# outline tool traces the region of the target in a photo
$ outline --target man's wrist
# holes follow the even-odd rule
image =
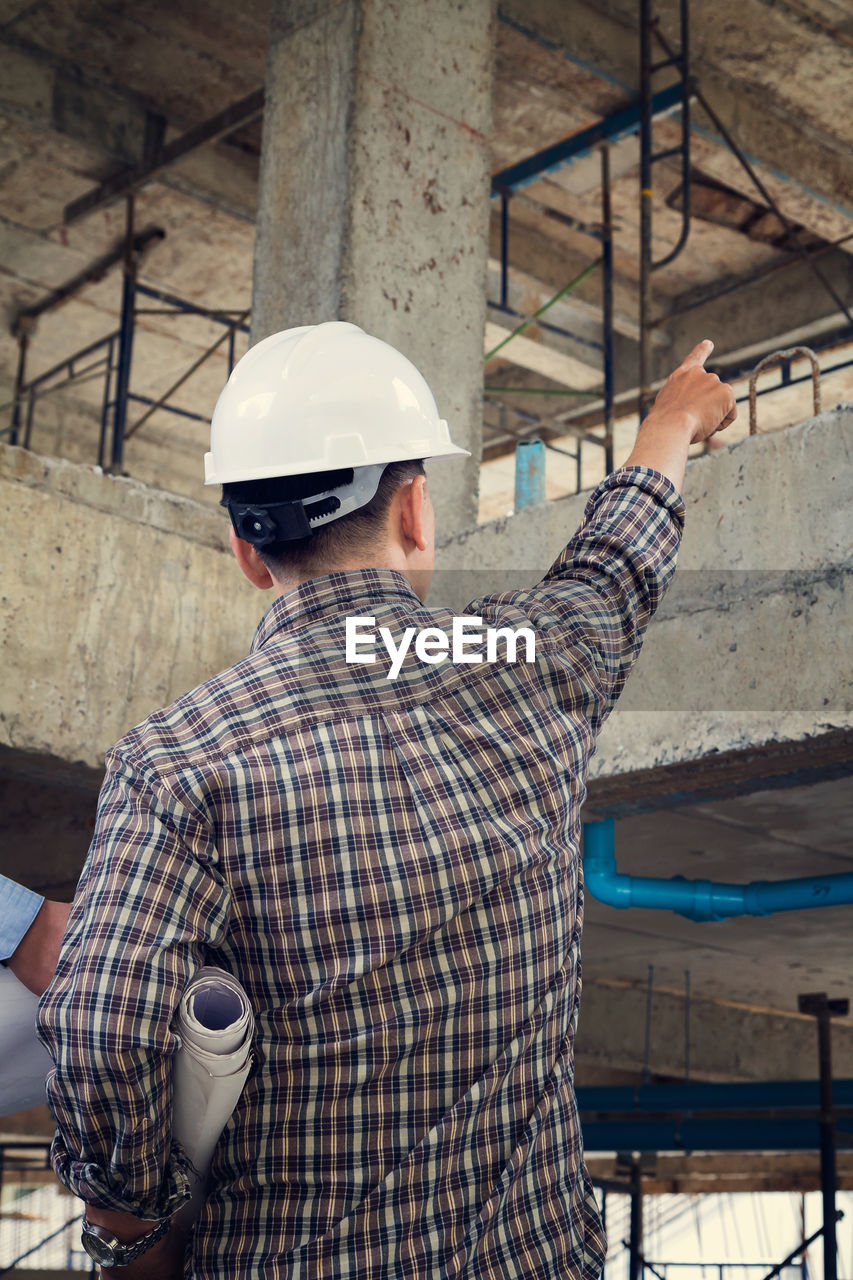
[[[119,1211],[103,1209],[90,1205],[86,1205],[85,1216],[89,1224],[105,1228],[123,1243],[131,1243],[157,1226],[158,1220],[143,1219],[129,1213]]]
[[[166,1235],[136,1259],[123,1267],[101,1268],[102,1280],[182,1280],[184,1273],[184,1259],[186,1236],[174,1223]]]
[[[105,1280],[170,1280],[172,1276],[183,1276],[182,1262],[186,1237],[184,1233],[175,1223],[171,1223],[167,1232],[131,1262],[119,1267],[102,1267],[101,1273]],[[93,1226],[102,1227],[123,1244],[132,1245],[158,1226],[157,1220],[141,1219],[132,1214],[98,1208],[87,1204],[85,1211],[86,1222]]]
[[[692,443],[697,426],[696,416],[688,410],[667,410],[656,412],[653,408],[640,425],[637,439],[654,434],[666,433],[673,437],[686,440],[688,445]]]
[[[688,412],[667,410],[659,413],[652,412],[640,427],[634,447],[625,465],[648,467],[662,474],[681,492],[683,487],[685,469],[692,437],[693,424],[691,416]]]

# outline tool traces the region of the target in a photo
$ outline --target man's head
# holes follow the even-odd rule
[[[223,499],[232,520],[232,544],[245,574],[258,585],[286,591],[304,580],[346,568],[390,567],[405,573],[423,599],[433,568],[434,516],[423,473],[423,460],[470,455],[453,443],[427,383],[414,365],[398,350],[347,322],[330,322],[276,333],[253,346],[236,366],[216,405],[211,426],[211,448],[205,459],[206,484],[223,484]]]
[[[275,586],[280,594],[307,580],[339,570],[358,568],[395,568],[406,575],[423,601],[428,590],[434,566],[434,515],[421,459],[390,463],[383,470],[376,492],[366,505],[318,527],[305,538],[269,542],[259,547],[240,537],[234,527],[234,511],[252,510],[265,511],[300,500],[310,520],[313,496],[351,483],[354,470],[224,484],[221,502],[232,511],[231,545],[242,570],[253,584],[263,589]]]

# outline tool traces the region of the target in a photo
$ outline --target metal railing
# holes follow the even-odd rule
[[[11,411],[8,425],[0,430],[13,443],[30,449],[39,404],[55,393],[103,378],[96,463],[104,470],[121,472],[125,444],[158,410],[204,424],[210,418],[172,403],[173,396],[225,342],[229,375],[234,366],[236,334],[248,332],[248,309],[229,311],[198,306],[164,290],[141,283],[137,277],[141,257],[151,243],[162,239],[164,234],[155,229],[135,236],[133,225],[133,197],[128,199],[124,253],[109,255],[64,288],[19,315],[15,331],[20,346],[13,399],[5,408]],[[120,325],[33,378],[26,377],[36,317],[61,304],[89,282],[120,261],[123,268]],[[131,390],[132,355],[140,316],[190,316],[207,319],[224,329],[161,396],[155,399]],[[144,405],[144,411],[134,423],[128,421],[130,405]],[[160,307],[139,307],[140,297],[160,303]]]

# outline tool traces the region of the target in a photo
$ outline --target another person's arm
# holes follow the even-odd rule
[[[46,899],[0,874],[0,957],[26,987],[36,995],[43,993],[53,976],[71,904]]]

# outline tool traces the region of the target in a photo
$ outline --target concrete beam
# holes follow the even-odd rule
[[[544,302],[587,268],[600,254],[599,245],[579,233],[563,230],[557,245],[554,239],[554,225],[544,212],[512,204],[509,236],[511,268],[510,302],[515,295],[530,310],[536,310],[530,305],[537,296]],[[637,384],[638,364],[636,333],[636,284],[617,270],[614,280],[614,373],[616,394],[629,391]],[[566,299],[565,313],[572,324],[578,312],[578,331],[583,335],[594,333],[592,316],[601,335],[601,271],[595,269]],[[489,252],[492,260],[499,261],[501,250],[500,218],[493,208],[489,231]],[[578,355],[577,346],[543,329],[540,340],[555,349]],[[660,346],[668,359],[669,335],[652,336],[652,347]],[[496,299],[500,292],[490,280],[490,298]]]
[[[790,336],[795,334],[797,342],[808,341],[809,329],[819,333],[829,324],[842,325],[845,318],[806,262],[796,262],[725,295],[708,301],[661,324],[656,331],[658,341],[652,348],[653,380],[665,377],[685,352],[705,337],[712,336],[716,344],[713,360],[730,362],[745,356],[758,345],[764,351],[770,349],[774,341],[781,347],[787,344]],[[816,264],[849,309],[853,309],[853,257],[839,249],[822,256]],[[676,311],[680,303],[693,301],[689,294],[673,304]]]
[[[853,410],[844,406],[792,429],[749,438],[715,456],[690,463],[686,488],[687,524],[676,580],[654,624],[654,639],[645,648],[617,712],[602,733],[593,773],[596,777],[701,758],[716,753],[805,740],[852,728],[851,671],[847,639],[853,629],[850,583],[853,565],[846,510],[853,483]]]
[[[503,343],[498,354],[488,361],[486,373],[488,379],[489,370],[508,363],[541,375],[552,382],[579,391],[601,390],[603,373],[591,365],[588,359],[588,350],[568,337],[534,326],[512,337],[517,322],[494,308],[489,308],[484,345],[487,354]]]
[[[783,1191],[806,1192],[820,1189],[820,1158],[817,1152],[777,1153],[727,1153],[657,1154],[653,1162],[643,1169],[642,1182],[644,1195],[681,1194],[720,1194],[730,1192]],[[630,1194],[630,1186],[616,1155],[591,1153],[584,1159],[593,1180],[624,1181],[626,1194]],[[840,1150],[836,1153],[838,1185],[839,1190],[853,1190],[853,1152]]]
[[[780,48],[796,40],[815,62],[827,66],[824,55],[833,45],[829,33],[810,41],[801,23],[776,5],[753,5],[755,26],[747,26],[747,10],[736,0],[723,0],[713,6],[697,7],[692,13],[693,72],[724,125],[748,154],[798,186],[853,213],[853,176],[849,163],[849,147],[842,134],[831,130],[825,112],[821,124],[793,110],[781,78],[778,85],[733,73],[732,64],[752,44],[756,50],[768,47],[771,26]],[[636,5],[633,0],[614,0],[593,5],[580,0],[569,7],[542,0],[500,0],[500,16],[521,29],[564,50],[570,58],[637,93],[639,86],[639,56]],[[664,15],[664,31],[673,39],[677,38],[674,5]],[[840,57],[834,69],[840,91],[844,91],[845,64]],[[711,128],[700,108],[695,108],[694,127]]]
[[[603,369],[602,326],[600,300],[590,301],[571,293],[550,307],[543,317],[544,326],[534,325],[533,332],[542,327],[542,340],[561,353],[570,355],[597,370]],[[529,317],[549,301],[568,280],[563,279],[561,284],[546,284],[512,265],[508,270],[507,305],[515,315],[505,314],[500,308],[501,284],[500,262],[490,257],[488,277],[488,319],[512,327],[524,317]],[[614,349],[616,364],[635,369],[637,362],[636,324],[625,315],[615,317]],[[550,326],[566,332],[555,334]]]
[[[146,146],[146,154],[140,163],[128,166],[102,181],[98,186],[68,204],[63,212],[66,227],[87,214],[110,204],[123,195],[139,188],[185,156],[255,121],[263,112],[263,89],[253,92],[169,142],[152,150]]]
[[[588,238],[566,230],[560,230],[559,244],[555,246],[555,226],[545,212],[520,205],[516,208],[512,204],[509,228],[509,256],[513,269],[542,283],[551,296],[577,276],[600,256],[600,247]],[[600,307],[601,287],[601,272],[594,272],[574,290],[572,298],[593,307]],[[501,254],[501,227],[499,212],[493,206],[489,226],[489,256],[499,262]],[[617,311],[630,315],[635,311],[630,283],[616,279]]]
[[[786,789],[850,776],[853,772],[853,730],[832,729],[807,736],[799,740],[766,741],[754,746],[714,752],[673,763],[594,777],[588,783],[586,817],[624,817],[718,799],[747,795],[755,791]]]
[[[116,162],[133,165],[142,161],[146,153],[146,140],[157,114],[135,96],[100,83],[82,74],[76,65],[6,34],[0,42],[0,109],[39,128],[71,138],[99,158],[98,171],[90,177],[106,177],[116,169]],[[158,178],[239,217],[254,219],[257,206],[258,160],[219,142],[184,156]],[[191,122],[166,122],[165,142],[173,142]]]
[[[697,1081],[754,1081],[815,1079],[817,1075],[817,1037],[814,1018],[770,1008],[757,1008],[727,1000],[694,997],[691,1003],[690,1078]],[[647,998],[645,983],[585,977],[575,1052],[577,1086],[594,1086],[598,1069],[644,1070]],[[656,987],[653,998],[649,1068],[652,1077],[683,1079],[685,1057],[685,1008],[683,995]],[[833,1072],[840,1078],[853,1077],[853,1021],[833,1021]]]
[[[485,318],[486,230],[489,207],[489,133],[491,105],[491,0],[461,5],[443,0],[431,9],[428,25],[417,8],[378,0],[351,0],[334,5],[312,0],[296,6],[279,0],[273,5],[254,281],[253,339],[281,328],[339,318],[351,320],[403,350],[425,374],[455,440],[474,456],[434,471],[439,522],[458,530],[474,523],[481,442],[482,347]]]

